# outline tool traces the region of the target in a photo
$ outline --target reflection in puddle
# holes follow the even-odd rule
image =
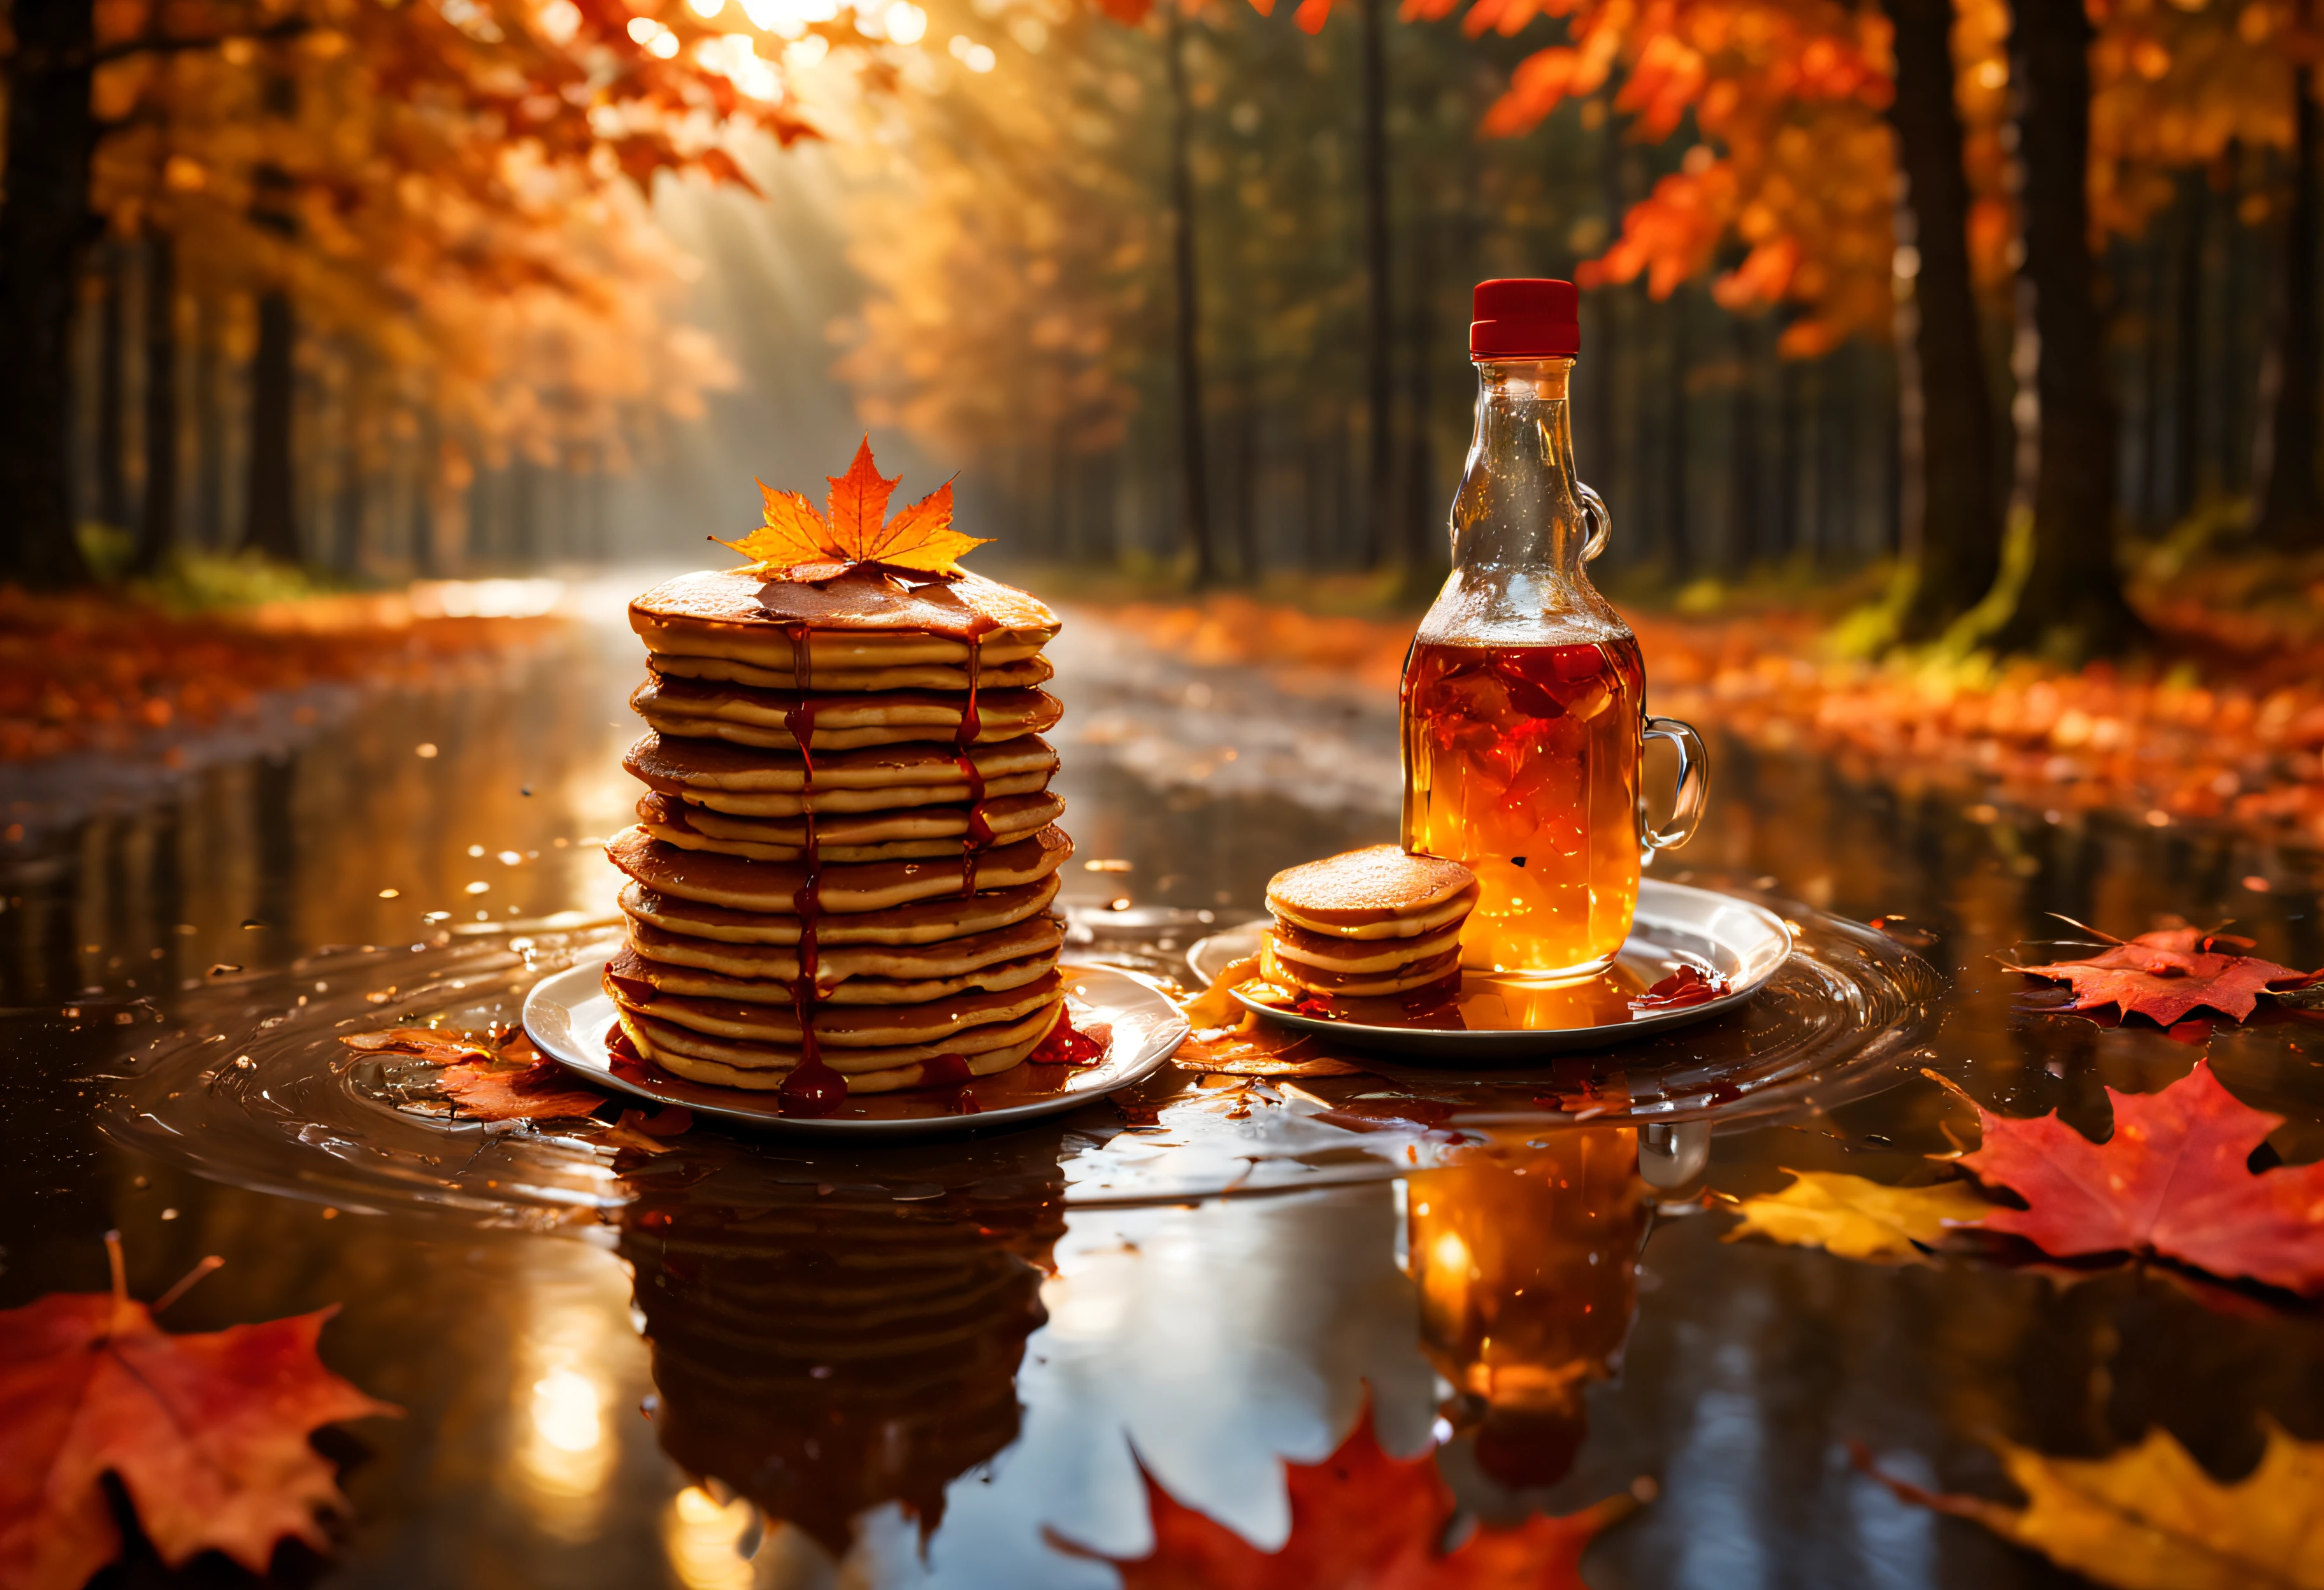
[[[947,1486],[1010,1446],[1020,1425],[1015,1379],[1027,1337],[1042,1323],[1041,1270],[1065,1225],[1053,1143],[1046,1153],[1014,1165],[973,1152],[966,1169],[996,1172],[968,1181],[959,1155],[923,1156],[927,1180],[892,1158],[874,1169],[726,1148],[651,1157],[624,1175],[632,1197],[618,1222],[661,1402],[654,1422],[663,1448],[696,1479],[722,1483],[776,1521],[798,1525],[835,1558],[847,1555],[858,1515],[896,1503],[926,1536],[943,1521]]]
[[[597,1290],[545,1279],[522,1289],[511,1383],[515,1444],[513,1476],[521,1503],[542,1532],[562,1540],[581,1542],[597,1535],[619,1451],[607,1429],[607,1417],[618,1392],[606,1366],[618,1361],[623,1344]]]
[[[1431,1361],[1455,1390],[1450,1417],[1464,1459],[1508,1492],[1543,1488],[1565,1477],[1587,1431],[1582,1392],[1589,1382],[1613,1375],[1635,1309],[1635,1260],[1646,1230],[1650,1204],[1638,1168],[1637,1133],[1631,1129],[1588,1128],[1554,1135],[1537,1149],[1416,1174],[1408,1184],[1409,1264],[1421,1297],[1423,1341]]]

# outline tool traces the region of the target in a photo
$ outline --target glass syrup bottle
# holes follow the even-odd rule
[[[1644,714],[1645,674],[1633,632],[1589,581],[1583,565],[1602,551],[1612,526],[1603,501],[1574,477],[1568,384],[1579,349],[1578,294],[1570,281],[1513,278],[1478,284],[1470,351],[1480,379],[1475,434],[1451,515],[1452,571],[1418,630],[1402,676],[1405,849],[1462,861],[1477,874],[1482,895],[1462,933],[1463,970],[1547,982],[1591,976],[1611,965],[1629,931],[1645,859],[1689,837],[1699,821],[1707,788],[1705,749],[1692,727]],[[1670,739],[1682,758],[1675,816],[1664,830],[1647,828],[1638,787],[1643,740]]]

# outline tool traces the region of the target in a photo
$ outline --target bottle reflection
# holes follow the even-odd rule
[[[1635,1307],[1637,1256],[1650,1210],[1632,1129],[1585,1128],[1555,1134],[1541,1147],[1415,1175],[1408,1190],[1410,1265],[1421,1298],[1423,1348],[1456,1391],[1452,1422],[1473,1447],[1475,1466],[1499,1485],[1518,1491],[1549,1485],[1569,1472],[1586,1432],[1585,1385],[1614,1374]]]
[[[1049,1252],[1065,1223],[1054,1153],[1014,1163],[886,1160],[855,1176],[826,1160],[810,1167],[733,1144],[655,1158],[624,1175],[635,1199],[622,1215],[620,1251],[631,1265],[660,1403],[654,1422],[666,1452],[714,1491],[725,1487],[844,1558],[859,1514],[893,1501],[930,1533],[940,1521],[947,1485],[1014,1441],[1020,1420],[1014,1379],[1028,1336],[1046,1320],[1039,1292]]]

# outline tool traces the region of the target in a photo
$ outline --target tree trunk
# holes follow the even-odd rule
[[[1376,567],[1400,549],[1404,538],[1390,533],[1396,513],[1393,381],[1394,333],[1390,293],[1389,178],[1386,125],[1387,97],[1383,13],[1388,0],[1361,0],[1360,98],[1365,260],[1367,280],[1367,370],[1370,519],[1367,565]]]
[[[2211,202],[2209,175],[2199,170],[2181,176],[2181,202],[2184,211],[2174,278],[2173,391],[2171,427],[2172,440],[2172,521],[2186,519],[2196,508],[2203,489],[2203,456],[2201,416],[2203,361],[2201,348],[2205,234]]]
[[[111,528],[125,529],[130,522],[126,428],[127,260],[125,248],[117,241],[108,238],[98,251],[99,320],[96,371],[94,456],[96,496],[95,518]]]
[[[1438,354],[1434,313],[1440,252],[1434,217],[1424,211],[1424,220],[1414,247],[1409,367],[1406,384],[1409,427],[1406,440],[1403,492],[1397,548],[1415,589],[1433,585],[1443,577],[1444,506],[1437,501],[1433,451],[1434,363]]]
[[[46,589],[83,583],[89,575],[74,536],[69,422],[73,409],[70,331],[80,259],[95,226],[89,203],[89,166],[97,133],[90,105],[94,9],[90,0],[16,0],[9,15],[14,48],[5,59],[5,170],[0,179],[0,579]]]
[[[1963,163],[1964,135],[1954,96],[1950,0],[1886,0],[1895,33],[1895,91],[1889,115],[1906,188],[1919,266],[1913,277],[1914,336],[1900,346],[1904,496],[1900,505],[1904,549],[1915,571],[1912,591],[1898,620],[1905,639],[1931,639],[1985,596],[2000,571],[2004,501],[1995,472],[1994,417],[1979,335],[1967,235],[1970,196]]]
[[[2282,223],[2272,312],[2272,335],[2264,340],[2262,389],[2263,422],[2254,455],[2258,505],[2255,528],[2259,538],[2287,552],[2314,547],[2324,529],[2324,502],[2319,502],[2317,471],[2319,421],[2318,325],[2318,109],[2310,69],[2293,68],[2295,106],[2292,206]]]
[[[1993,639],[2003,650],[2045,650],[2077,656],[2116,654],[2144,638],[2144,626],[2126,601],[2115,554],[2115,423],[2109,397],[2089,234],[2088,180],[2090,26],[2081,0],[2016,0],[2012,48],[2024,221],[2021,281],[2031,289],[2033,327],[2038,338],[2038,448],[2033,492],[2033,559],[2012,614]]]
[[[295,320],[290,299],[281,290],[270,290],[261,296],[258,306],[258,337],[253,362],[244,547],[291,564],[302,557],[295,503],[292,423],[295,391]]]
[[[1194,556],[1193,584],[1198,591],[1216,584],[1219,575],[1211,519],[1205,450],[1205,415],[1199,341],[1200,307],[1190,154],[1192,111],[1184,61],[1184,0],[1164,0],[1166,69],[1171,101],[1169,176],[1172,214],[1173,269],[1176,305],[1175,346],[1179,402],[1179,437],[1185,528]]]
[[[1730,580],[1746,577],[1757,557],[1761,536],[1761,403],[1756,376],[1765,364],[1758,349],[1760,320],[1754,317],[1737,315],[1730,317],[1736,374],[1730,408],[1729,464],[1732,519],[1721,570]]]
[[[134,567],[141,573],[151,573],[164,565],[175,552],[179,532],[179,465],[180,434],[179,409],[179,357],[174,244],[171,235],[155,230],[148,238],[144,314],[144,483]]]
[[[1699,573],[1692,555],[1687,474],[1692,449],[1688,381],[1692,359],[1689,304],[1684,297],[1674,297],[1664,319],[1670,334],[1668,383],[1665,403],[1665,459],[1662,565],[1665,576],[1683,581],[1691,580]]]

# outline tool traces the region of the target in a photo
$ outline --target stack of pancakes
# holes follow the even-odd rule
[[[650,791],[607,850],[631,879],[621,898],[630,935],[605,976],[628,1037],[645,1058],[691,1080],[782,1092],[784,1108],[811,1114],[856,1094],[962,1081],[1014,1066],[1047,1036],[1064,1007],[1056,963],[1063,932],[1049,911],[1071,841],[1053,824],[1064,805],[1047,788],[1057,758],[1038,734],[1060,716],[1041,649],[1060,628],[1054,613],[1028,594],[973,574],[918,575],[866,565],[812,584],[737,572],[690,574],[633,601],[631,623],[647,644],[651,677],[631,702],[650,727],[624,761]]]
[[[1285,870],[1270,879],[1266,898],[1276,921],[1265,936],[1260,974],[1276,985],[1324,997],[1360,997],[1406,993],[1458,975],[1461,929],[1480,895],[1473,874],[1459,862],[1407,853],[1394,844],[1353,850]]]

